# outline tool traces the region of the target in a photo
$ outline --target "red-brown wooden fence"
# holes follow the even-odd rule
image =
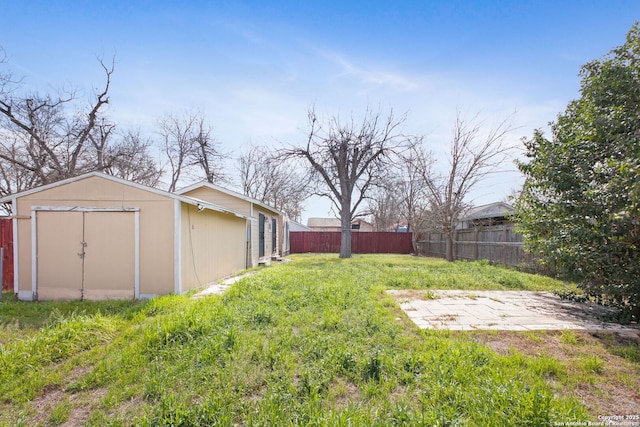
[[[408,254],[413,253],[412,238],[412,233],[380,232],[351,232],[352,253],[391,253]],[[341,232],[290,232],[290,253],[340,253]]]
[[[7,291],[11,290],[15,287],[13,282],[14,278],[13,251],[13,235],[12,218],[0,218],[0,246],[3,250],[3,256],[2,263],[3,267],[2,276],[2,290]]]

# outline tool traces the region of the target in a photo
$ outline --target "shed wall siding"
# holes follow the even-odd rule
[[[281,221],[278,219],[280,215],[273,211],[264,208],[242,198],[227,194],[210,187],[203,186],[183,194],[186,196],[192,197],[218,205],[225,208],[239,212],[250,217],[255,220],[250,221],[250,256],[248,262],[248,267],[256,267],[260,261],[259,252],[259,222],[258,224],[259,213],[262,213],[267,219],[265,226],[265,259],[270,259],[274,251],[272,247],[272,231],[269,231],[272,218],[277,218],[278,230],[278,234],[282,233]],[[277,246],[281,239],[278,235]],[[276,246],[275,251],[279,249]]]
[[[182,225],[181,254],[182,290],[186,291],[201,287],[211,282],[245,269],[245,220],[232,215],[206,210],[200,211],[194,206],[183,204],[181,209]]]

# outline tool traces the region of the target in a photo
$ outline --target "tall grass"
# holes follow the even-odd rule
[[[565,375],[560,366],[520,355],[499,355],[462,334],[418,330],[409,323],[385,291],[389,287],[492,289],[552,289],[564,286],[560,282],[476,263],[442,263],[438,260],[400,256],[359,256],[343,261],[334,256],[297,256],[293,262],[273,267],[235,283],[224,295],[193,300],[185,296],[166,296],[107,315],[101,313],[73,315],[38,330],[26,340],[11,340],[0,349],[0,421],[7,425],[39,421],[34,402],[56,389],[76,398],[50,403],[48,419],[73,421],[78,412],[76,401],[88,402],[90,425],[193,426],[234,425],[268,426],[279,425],[321,426],[458,425],[498,426],[515,425],[547,426],[559,421],[586,419],[585,409],[572,399],[555,396],[547,382],[550,375]]]

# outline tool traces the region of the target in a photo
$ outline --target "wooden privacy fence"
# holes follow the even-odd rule
[[[408,254],[413,253],[412,238],[412,233],[380,232],[351,232],[352,253],[391,253]],[[290,232],[290,253],[340,253],[341,232],[315,232]]]
[[[457,230],[454,240],[454,252],[458,260],[489,260],[489,262],[515,266],[532,265],[536,263],[535,257],[529,253],[525,252],[522,236],[515,232],[512,224],[495,226],[485,226],[468,229]],[[446,243],[445,234],[438,232],[424,232],[418,243],[418,250],[420,255],[446,258]]]

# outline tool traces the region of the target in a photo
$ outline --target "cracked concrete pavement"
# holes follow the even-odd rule
[[[449,290],[389,290],[388,293],[394,296],[404,311],[413,322],[422,329],[475,330],[507,330],[514,331],[571,329],[590,331],[611,331],[634,337],[640,337],[640,329],[597,320],[596,314],[606,311],[605,308],[592,304],[585,304],[568,301],[548,292],[520,291],[471,291]]]

